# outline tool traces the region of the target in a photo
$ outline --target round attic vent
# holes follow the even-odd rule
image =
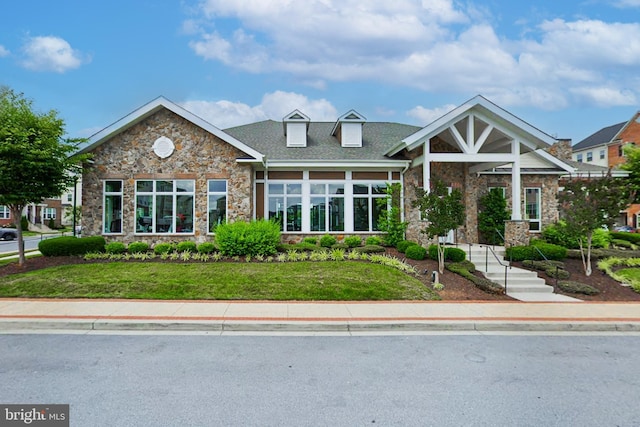
[[[164,136],[157,138],[152,147],[155,154],[159,157],[163,159],[169,157],[173,153],[175,149],[175,144],[168,138]]]

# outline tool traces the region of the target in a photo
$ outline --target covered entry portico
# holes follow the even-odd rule
[[[431,179],[436,176],[444,180],[450,186],[460,188],[464,195],[467,218],[463,231],[459,229],[463,242],[478,242],[477,220],[478,198],[487,192],[490,187],[503,187],[511,213],[511,221],[507,224],[506,237],[508,244],[523,244],[528,242],[530,215],[534,210],[528,210],[523,201],[524,189],[534,184],[546,198],[545,208],[547,212],[543,215],[540,208],[542,203],[537,207],[540,218],[550,222],[557,219],[557,207],[549,198],[555,199],[558,175],[573,172],[574,168],[545,151],[556,142],[554,138],[532,126],[481,96],[476,96],[405,139],[387,154],[392,156],[405,150],[408,157],[412,158],[411,173],[406,173],[410,185],[411,177],[424,189],[429,189]],[[406,184],[405,209],[409,212],[413,195]],[[408,234],[416,231],[408,229]]]

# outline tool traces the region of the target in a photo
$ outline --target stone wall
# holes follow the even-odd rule
[[[92,164],[84,169],[82,194],[83,202],[83,235],[102,235],[103,180],[108,179],[123,179],[123,234],[105,237],[109,240],[116,240],[125,242],[142,241],[152,244],[164,241],[193,240],[199,243],[211,239],[207,232],[207,179],[227,179],[227,218],[231,221],[252,219],[252,166],[237,163],[236,158],[244,156],[242,152],[199,127],[171,112],[163,109],[112,138],[93,150]],[[135,179],[195,179],[194,235],[135,235]],[[176,147],[172,155],[163,160],[153,152],[152,145],[161,135],[171,139]]]

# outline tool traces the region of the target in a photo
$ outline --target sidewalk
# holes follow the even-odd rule
[[[230,332],[382,332],[397,331],[555,331],[640,332],[640,303],[589,303],[459,302],[304,302],[192,301],[17,299],[0,299],[0,332],[44,330],[109,331],[183,331]]]

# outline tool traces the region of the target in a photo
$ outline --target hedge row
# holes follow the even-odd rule
[[[61,256],[84,255],[88,253],[99,252],[105,252],[105,239],[101,236],[81,237],[64,236],[62,237],[52,238],[40,241],[38,245],[38,250],[45,256]]]
[[[536,260],[544,260],[545,258],[551,260],[561,260],[567,258],[567,249],[561,246],[542,242],[536,242],[535,245],[523,246],[511,246],[506,249],[506,257],[513,261]]]

